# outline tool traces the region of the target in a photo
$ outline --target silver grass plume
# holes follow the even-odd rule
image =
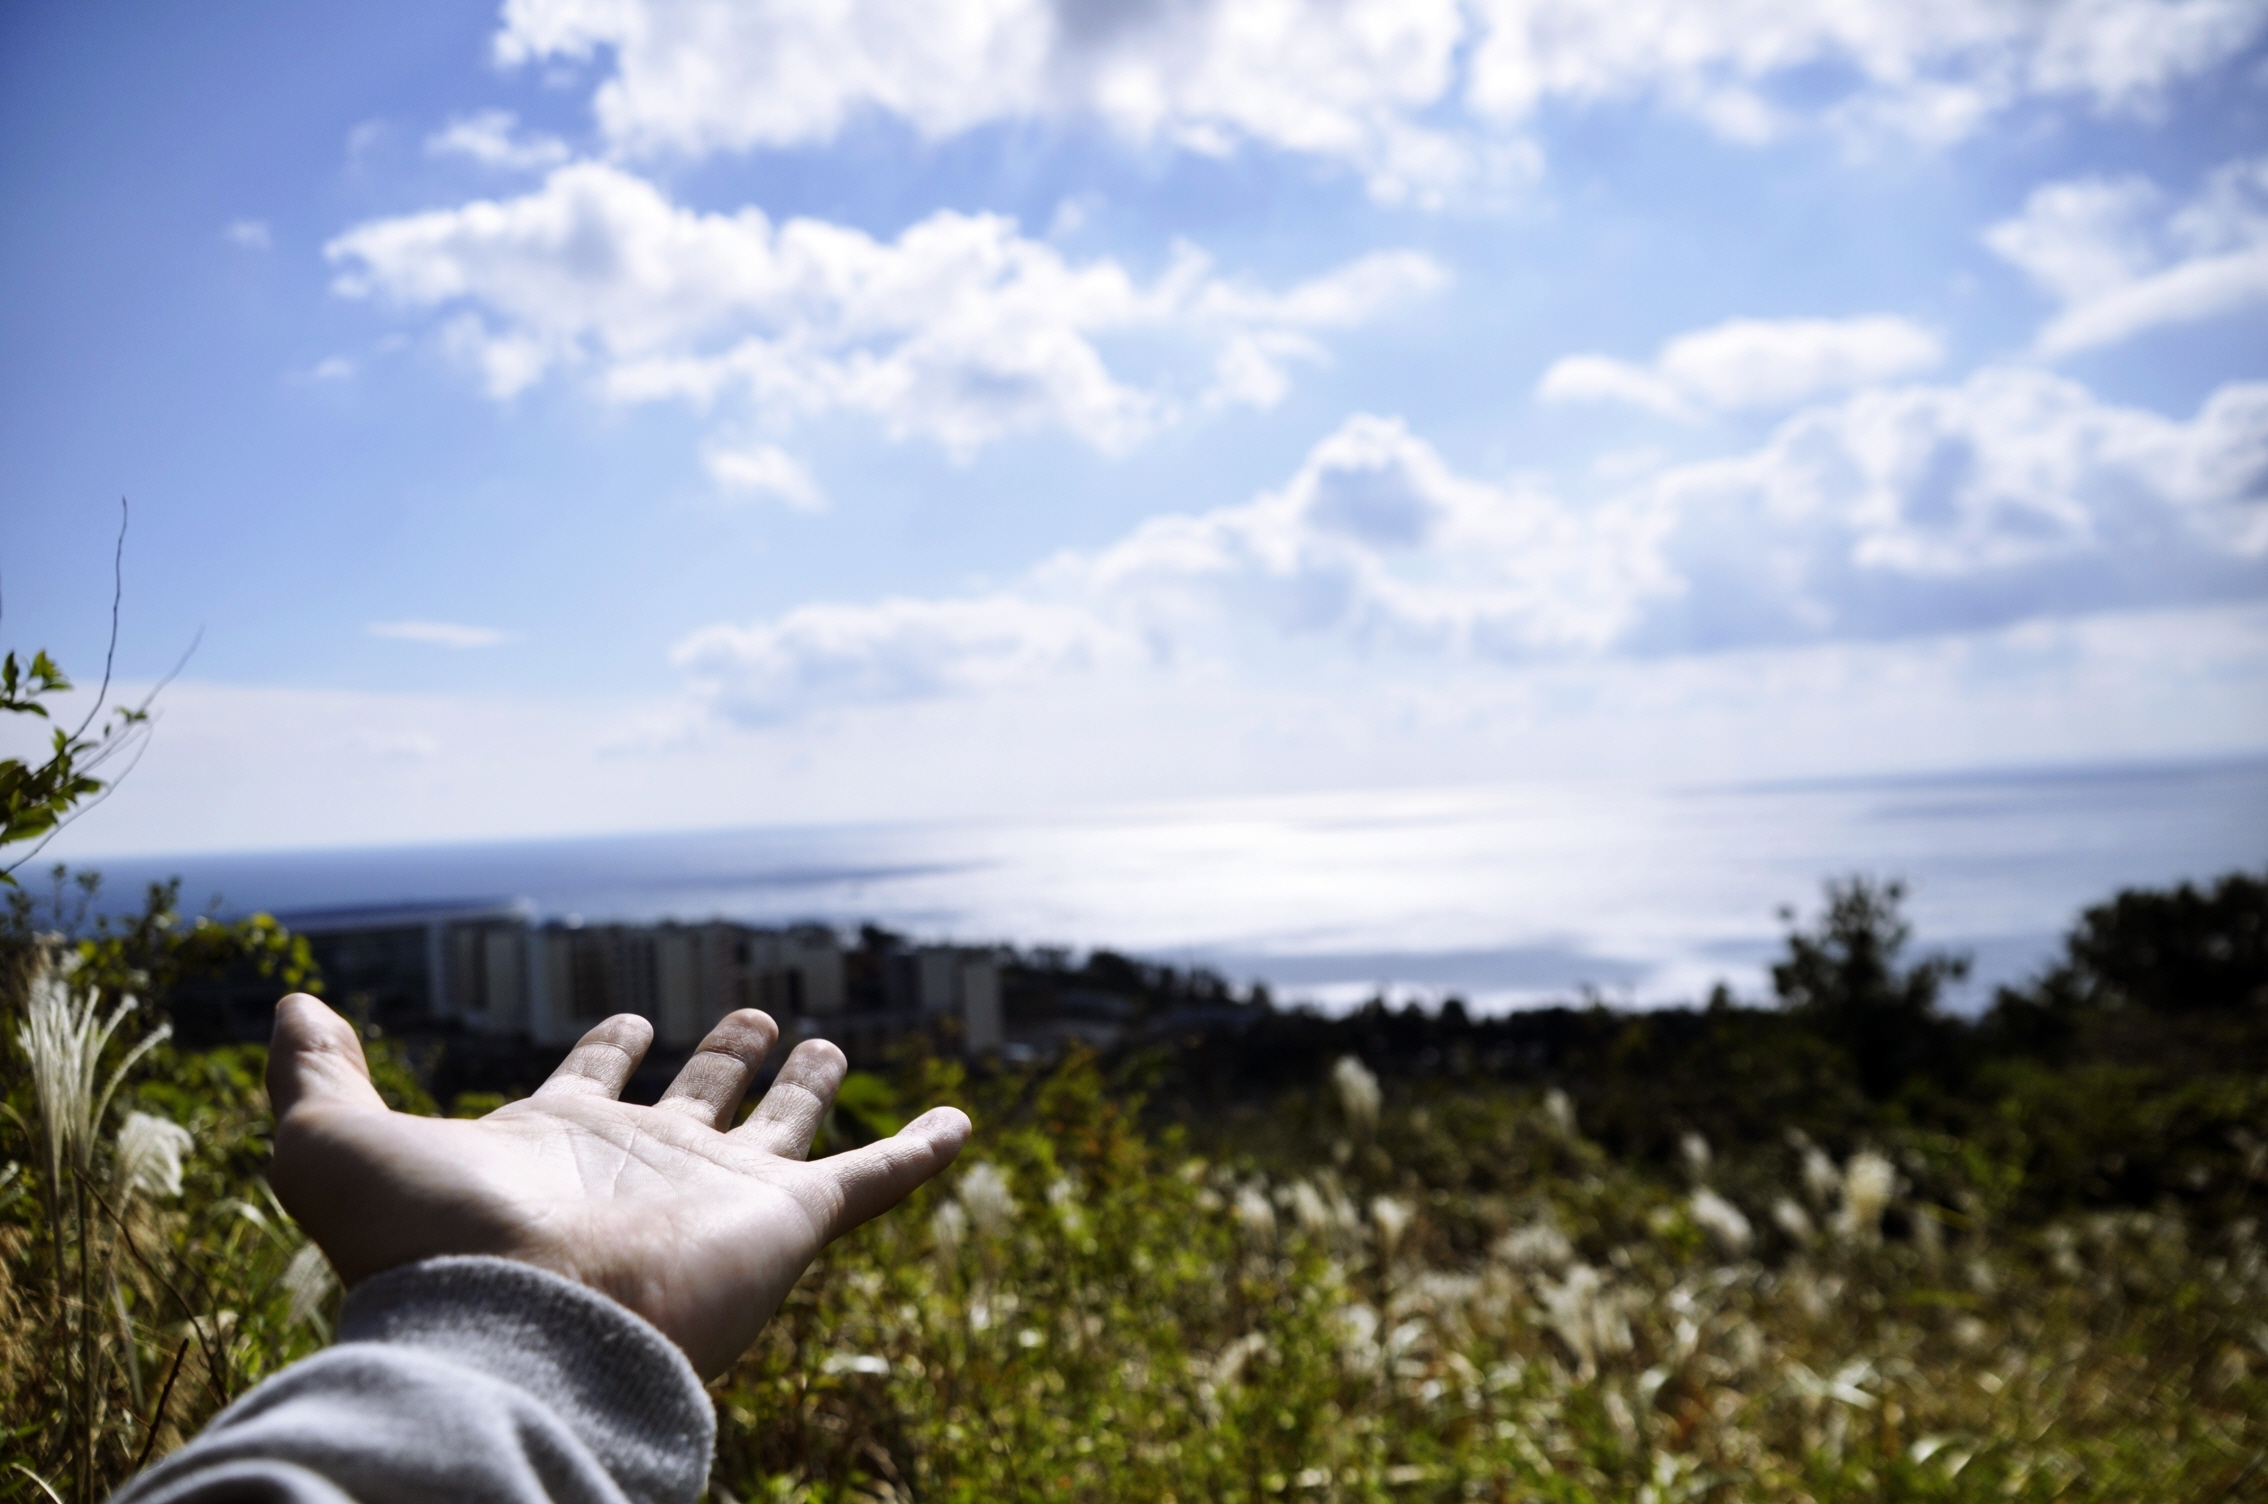
[[[1246,1240],[1256,1245],[1267,1246],[1274,1244],[1277,1228],[1275,1212],[1262,1185],[1248,1184],[1238,1189],[1233,1204],[1234,1216]]]
[[[1881,1219],[1895,1192],[1896,1170],[1888,1159],[1873,1150],[1861,1150],[1847,1162],[1843,1170],[1842,1203],[1833,1225],[1838,1237],[1871,1244],[1879,1241]]]
[[[280,1281],[290,1298],[287,1320],[292,1326],[312,1321],[337,1283],[332,1267],[318,1246],[309,1241],[296,1251]]]
[[[1343,1055],[1335,1063],[1331,1072],[1331,1082],[1348,1125],[1358,1134],[1367,1135],[1375,1129],[1382,1103],[1382,1093],[1376,1076],[1353,1055]]]
[[[995,1240],[1006,1232],[1017,1216],[1018,1207],[1005,1178],[994,1164],[986,1161],[973,1167],[963,1178],[959,1189],[958,1198],[978,1235]]]
[[[195,1143],[189,1131],[161,1116],[137,1111],[128,1115],[116,1138],[116,1180],[127,1197],[168,1198],[180,1195],[182,1187],[182,1157]]]
[[[137,1006],[135,998],[124,997],[106,1017],[100,1017],[94,990],[76,986],[44,956],[30,982],[27,1017],[17,1036],[30,1066],[48,1161],[51,1191],[59,1195],[66,1169],[84,1176],[90,1170],[93,1146],[113,1096],[128,1070],[147,1052],[170,1035],[170,1027],[161,1025],[135,1044],[106,1078],[101,1071],[102,1056],[120,1025]]]
[[[1739,1258],[1747,1253],[1753,1239],[1753,1228],[1747,1216],[1733,1203],[1705,1185],[1694,1190],[1689,1202],[1689,1214],[1694,1223],[1705,1231],[1728,1257]]]
[[[1381,1263],[1390,1262],[1414,1215],[1410,1206],[1391,1197],[1380,1195],[1371,1201],[1370,1210],[1379,1245]]]

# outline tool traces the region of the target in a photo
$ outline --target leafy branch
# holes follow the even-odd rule
[[[45,760],[37,762],[21,757],[0,758],[0,885],[16,887],[15,871],[38,854],[60,829],[99,803],[138,759],[151,726],[151,703],[182,667],[177,665],[139,704],[109,706],[122,595],[122,564],[129,512],[121,498],[121,523],[114,552],[114,584],[110,629],[102,679],[92,703],[74,728],[57,725],[46,700],[72,692],[74,684],[44,649],[23,658],[12,650],[0,658],[0,713],[35,717],[51,724]],[[103,770],[123,757],[128,761],[116,775],[103,775]]]

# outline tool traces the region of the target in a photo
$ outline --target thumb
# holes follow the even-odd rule
[[[353,1026],[317,998],[302,992],[284,997],[277,1006],[265,1082],[273,1110],[279,1121],[301,1103],[317,1103],[358,1110],[387,1110],[372,1083],[359,1036]]]
[[[957,1108],[937,1106],[905,1126],[895,1136],[843,1154],[830,1156],[814,1164],[830,1178],[837,1199],[827,1236],[830,1241],[891,1208],[927,1180],[951,1164],[971,1134],[970,1119]]]

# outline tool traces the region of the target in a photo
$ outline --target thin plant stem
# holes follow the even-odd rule
[[[50,1173],[45,1191],[48,1207],[54,1269],[52,1288],[60,1307],[68,1285],[68,1267],[65,1240],[65,1214],[61,1194],[59,1176]]]
[[[126,1306],[122,1282],[118,1279],[115,1257],[106,1260],[106,1270],[112,1301],[118,1320],[133,1409],[138,1413],[145,1406],[145,1396],[140,1370],[137,1341],[135,1337],[132,1320]]]
[[[92,1307],[91,1242],[85,1177],[82,1172],[78,1177],[77,1216],[79,1279],[79,1297],[76,1314],[80,1372],[81,1410],[78,1429],[79,1453],[78,1493],[83,1504],[94,1504],[94,1438],[96,1429]]]
[[[194,1306],[184,1297],[176,1286],[144,1255],[119,1210],[111,1205],[98,1189],[91,1189],[95,1200],[118,1227],[129,1254],[166,1292],[181,1310],[207,1360],[209,1383],[224,1406],[230,1400],[230,1394],[221,1356],[208,1336]]]
[[[13,1467],[27,1478],[50,1500],[57,1504],[62,1504],[62,1500],[53,1487],[47,1480],[22,1463],[11,1463]]]
[[[156,1445],[168,1403],[192,1339],[184,1339],[178,1346],[169,1366],[158,1397],[157,1403],[149,1418],[145,1440],[135,1458],[130,1472],[137,1475],[147,1462]]]

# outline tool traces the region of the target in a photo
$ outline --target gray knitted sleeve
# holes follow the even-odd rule
[[[375,1504],[442,1499],[517,1504],[689,1504],[704,1490],[714,1441],[715,1415],[700,1381],[681,1352],[648,1323],[613,1301],[559,1276],[503,1259],[449,1256],[373,1276],[350,1293],[342,1310],[338,1343],[268,1379],[225,1410],[198,1437],[133,1481],[115,1497],[122,1504],[179,1504],[227,1500]]]

